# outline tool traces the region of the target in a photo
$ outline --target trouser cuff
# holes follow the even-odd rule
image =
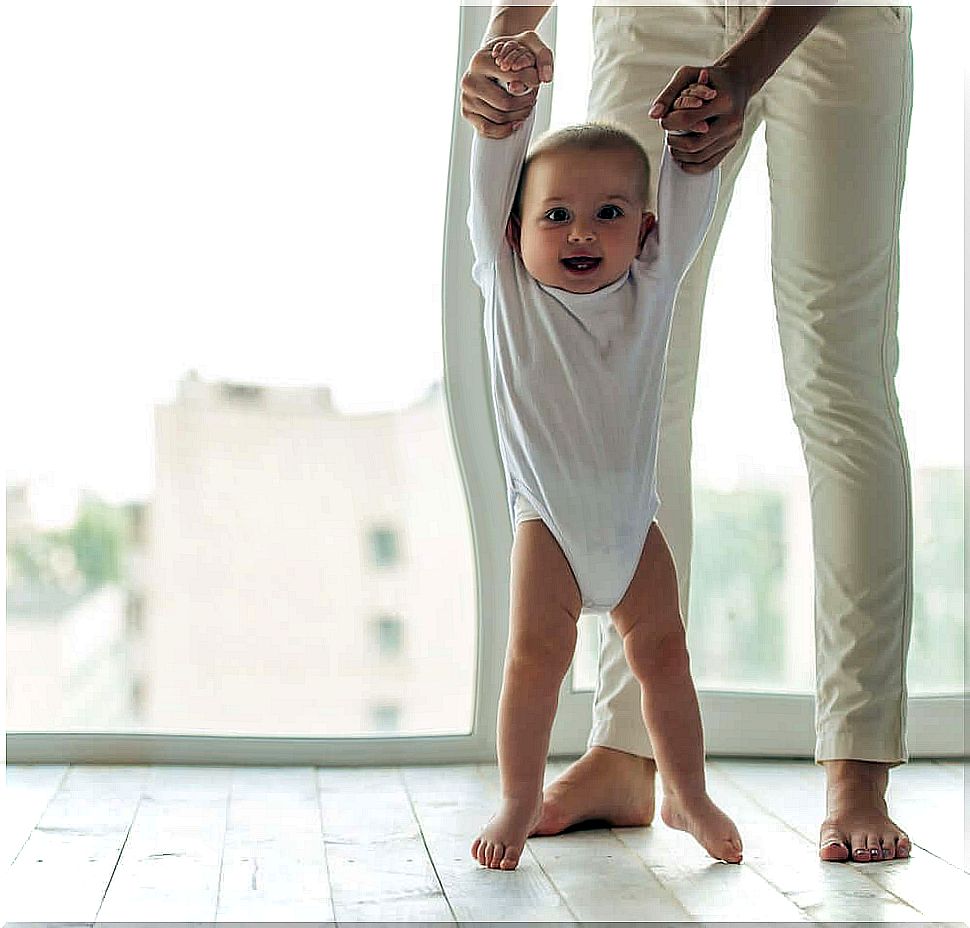
[[[829,760],[854,760],[887,763],[891,766],[896,766],[908,761],[908,753],[904,737],[893,738],[881,737],[870,737],[842,732],[828,734],[820,733],[816,741],[815,762],[819,763]]]
[[[612,726],[605,724],[594,724],[587,742],[587,749],[597,746],[605,747],[650,759],[654,758],[651,742],[644,732],[638,733],[632,733],[628,730],[625,734],[617,730],[616,726]]]

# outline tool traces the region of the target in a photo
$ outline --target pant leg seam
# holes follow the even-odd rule
[[[901,420],[898,410],[898,400],[895,409],[890,400],[894,385],[890,382],[887,352],[890,335],[890,315],[893,280],[897,281],[895,324],[898,331],[898,317],[900,262],[899,238],[903,187],[905,178],[902,168],[905,158],[904,138],[907,134],[906,110],[911,107],[912,85],[912,56],[904,51],[904,66],[901,72],[901,88],[897,135],[895,170],[895,190],[896,206],[893,224],[890,272],[887,276],[881,358],[886,408],[895,437],[903,479],[903,491],[906,521],[906,532],[904,542],[904,585],[902,606],[899,675],[900,706],[897,716],[901,753],[904,753],[907,688],[906,683],[906,668],[913,599],[913,552],[912,478]]]

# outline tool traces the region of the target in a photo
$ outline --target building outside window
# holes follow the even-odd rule
[[[403,623],[399,617],[386,615],[380,617],[373,622],[374,634],[378,653],[382,658],[399,656],[402,652],[403,642]]]
[[[397,534],[394,530],[384,527],[371,529],[369,536],[369,542],[372,564],[378,567],[391,566],[400,562],[400,556],[398,538]]]
[[[376,732],[394,732],[399,730],[400,724],[400,709],[399,704],[387,703],[372,705],[371,714],[371,731]]]

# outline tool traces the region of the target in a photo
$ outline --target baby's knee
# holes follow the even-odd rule
[[[508,660],[525,673],[540,674],[551,672],[565,674],[574,654],[577,637],[576,623],[567,616],[559,616],[557,620],[535,624],[531,628],[520,630],[510,638]]]
[[[689,673],[690,664],[685,630],[682,624],[678,627],[674,627],[661,634],[657,634],[642,623],[637,623],[623,637],[624,650],[631,669],[638,678],[653,676],[668,676]]]

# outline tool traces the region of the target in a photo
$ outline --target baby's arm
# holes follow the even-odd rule
[[[658,183],[657,206],[657,222],[660,260],[667,273],[678,283],[689,266],[702,242],[712,219],[720,181],[720,165],[702,174],[692,174],[684,171],[671,154],[669,146],[664,144]]]
[[[535,105],[522,124],[522,131],[516,131],[505,138],[488,138],[475,131],[472,138],[470,165],[470,202],[467,218],[475,260],[473,275],[478,282],[485,265],[496,260],[507,245],[505,232],[535,119]],[[472,68],[477,61],[483,70],[494,61],[510,73],[530,72],[525,76],[537,88],[539,83],[533,54],[518,42],[506,39],[499,43],[489,43],[474,57]],[[512,80],[510,93],[515,90],[517,81]],[[497,44],[498,49],[493,59],[493,49]]]

